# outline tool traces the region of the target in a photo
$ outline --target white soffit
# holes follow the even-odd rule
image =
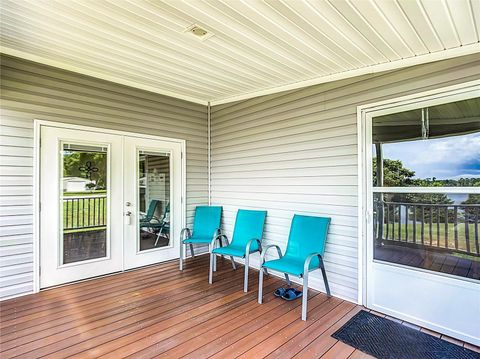
[[[1,52],[119,83],[203,104],[218,104],[340,79],[480,52],[480,0],[244,0],[174,0],[156,1],[134,0],[51,0],[47,1],[2,0],[0,4],[1,18]],[[189,30],[198,27],[208,33],[198,37]]]

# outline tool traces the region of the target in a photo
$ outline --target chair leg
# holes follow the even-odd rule
[[[183,271],[183,247],[184,245],[181,241],[180,246],[180,250],[179,263],[179,267],[180,271]]]
[[[289,275],[286,273],[284,273],[285,278],[287,283],[287,285],[291,286],[291,282],[289,278]]]
[[[261,304],[262,304],[263,298],[263,274],[264,274],[263,270],[260,270],[259,273],[259,286],[258,299],[258,303]]]
[[[323,259],[320,257],[319,256],[320,263],[320,267],[321,269],[324,282],[327,294],[327,296],[331,297],[331,294],[327,277],[326,272],[324,265]]]
[[[305,321],[306,321],[307,317],[307,311],[308,291],[308,272],[306,272],[305,274],[304,272],[303,285],[302,304],[302,320]]]
[[[210,253],[210,257],[209,274],[209,284],[212,284],[213,282],[213,264],[215,256],[213,253]]]
[[[156,247],[158,243],[161,233],[161,230],[157,235],[156,240],[154,244],[154,247]]]
[[[193,259],[195,256],[194,251],[194,247],[192,243],[190,243],[190,252]]]
[[[247,254],[245,258],[245,266],[244,271],[245,269],[244,276],[244,291],[245,293],[248,292],[248,288],[249,270],[249,255]]]
[[[230,256],[231,263],[234,271],[235,269],[236,271],[236,266],[233,256]]]
[[[221,238],[219,241],[219,247],[223,247],[223,242]],[[224,255],[221,255],[222,261],[224,259]]]

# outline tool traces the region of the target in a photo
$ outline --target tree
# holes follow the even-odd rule
[[[479,221],[480,211],[479,209],[480,205],[480,194],[468,194],[468,199],[462,202],[462,204],[467,205],[476,205],[474,206],[469,206],[465,207],[465,220],[469,222],[474,222],[475,220]]]
[[[64,151],[63,158],[63,177],[75,177],[90,178],[90,172],[91,174],[91,178],[95,183],[97,189],[104,189],[106,185],[107,159],[106,153],[100,152],[93,152],[77,151],[71,150],[73,151]],[[90,162],[91,166],[97,169],[97,171],[87,172],[85,168],[87,162]]]
[[[442,187],[446,185],[435,178],[418,179],[414,178],[415,171],[405,168],[401,160],[383,159],[384,181],[384,187],[411,187],[415,186],[424,187]],[[455,202],[449,198],[447,194],[435,193],[426,193],[422,194],[414,193],[385,193],[381,195],[384,202],[394,202],[431,205],[432,204],[442,204],[449,205]],[[423,213],[420,206],[417,206],[415,210],[417,219],[421,219],[423,214],[423,221],[429,221],[436,222],[438,217],[442,223],[445,219],[445,210],[440,210],[439,207],[431,206],[425,206]],[[399,206],[392,206],[390,213],[397,221],[399,216]],[[375,157],[373,160],[373,182],[375,187],[377,185],[376,170],[377,163]],[[374,199],[374,204],[380,206],[380,198]],[[411,210],[409,214],[409,219],[413,219],[414,214]],[[453,217],[453,211],[448,211],[448,216]],[[378,213],[381,216],[380,210]],[[448,219],[453,220],[453,218]]]
[[[411,170],[404,167],[402,161],[398,160],[384,159],[383,162],[384,184],[385,187],[400,187],[409,186],[414,183],[413,177],[415,176],[415,172]],[[377,158],[373,158],[373,185],[377,186],[376,170],[377,168]]]

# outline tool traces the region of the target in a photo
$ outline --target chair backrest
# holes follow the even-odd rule
[[[146,214],[144,220],[149,221],[154,217],[156,209],[159,203],[159,200],[156,200],[154,199],[150,201],[148,209]]]
[[[195,212],[193,228],[193,234],[195,237],[206,238],[213,238],[214,232],[220,228],[222,210],[222,206],[197,206]]]
[[[171,203],[167,202],[164,213],[163,214],[162,219],[162,223],[166,223],[170,222],[170,204]]]
[[[232,239],[232,246],[237,246],[244,249],[249,240],[253,238],[262,239],[264,227],[267,211],[251,210],[247,210],[239,209],[237,212],[234,231]],[[254,251],[258,250],[258,242],[253,242],[249,250]]]
[[[285,256],[302,260],[303,261],[312,253],[319,253],[323,256],[325,249],[325,245],[327,237],[328,229],[331,219],[327,217],[320,217],[300,215],[295,214],[292,221],[287,248]],[[314,267],[318,267],[319,263],[317,256],[311,260],[310,268]]]

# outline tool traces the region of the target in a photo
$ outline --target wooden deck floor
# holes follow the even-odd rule
[[[149,358],[153,357],[174,358],[236,358],[292,358],[368,358],[368,356],[332,338],[331,334],[362,308],[337,298],[328,298],[323,294],[310,290],[308,322],[300,321],[301,301],[286,302],[271,295],[272,291],[283,283],[274,276],[266,276],[264,305],[257,304],[257,271],[251,271],[250,291],[246,295],[242,290],[242,269],[233,272],[229,262],[220,259],[214,285],[207,285],[207,256],[199,256],[193,260],[189,260],[183,273],[179,273],[176,261],[57,288],[1,303],[1,329],[0,358],[18,357],[31,358],[41,357],[56,358],[74,357],[79,358]]]
[[[464,258],[442,251],[438,251],[430,247],[414,248],[403,245],[400,242],[399,245],[390,244],[375,246],[375,259],[434,271],[443,273],[452,274],[457,276],[475,279],[480,279],[480,257],[474,255]]]

